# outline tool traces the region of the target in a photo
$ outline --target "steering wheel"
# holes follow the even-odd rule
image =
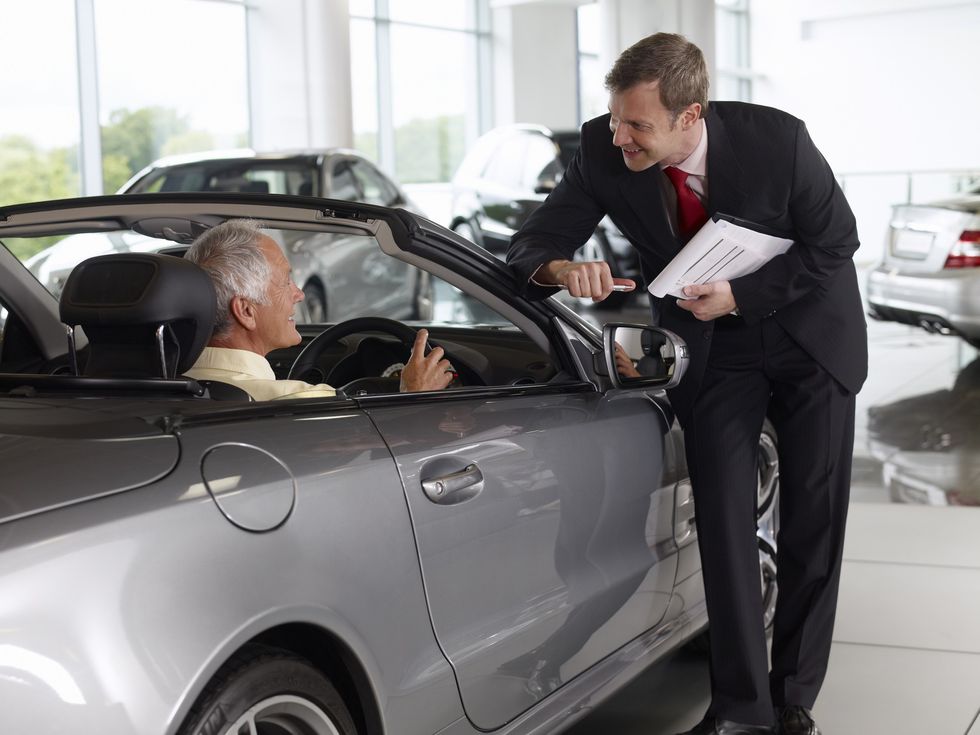
[[[362,317],[341,322],[325,330],[315,337],[299,354],[291,367],[287,377],[292,380],[304,380],[306,375],[315,369],[322,354],[342,338],[361,332],[381,332],[394,337],[411,353],[418,331],[396,320],[379,317]],[[377,389],[394,392],[398,390],[398,379],[375,376],[366,376],[343,386],[346,391],[360,387]],[[447,352],[444,356],[459,370],[460,363]],[[429,341],[426,346],[431,349],[434,345]]]

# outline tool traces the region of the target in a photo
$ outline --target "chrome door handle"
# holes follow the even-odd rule
[[[461,470],[448,474],[428,479],[422,480],[421,484],[424,492],[431,501],[442,504],[454,504],[462,502],[476,496],[483,488],[483,477],[482,473],[476,464],[469,464]]]

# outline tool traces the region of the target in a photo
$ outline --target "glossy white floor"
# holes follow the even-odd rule
[[[942,488],[980,499],[976,432],[980,430],[980,385],[969,385],[958,396],[956,428],[927,424],[915,428],[922,435],[940,431],[939,452],[904,451],[878,443],[873,454],[869,445],[881,436],[869,427],[868,408],[920,396],[915,409],[896,411],[896,420],[917,418],[941,397],[978,353],[962,342],[894,324],[870,323],[871,373],[858,401],[854,473],[837,622],[828,676],[814,712],[824,735],[980,735],[980,507],[920,504],[949,501]],[[574,735],[671,735],[695,724],[706,709],[709,693],[706,658],[684,649],[651,668],[616,697],[603,704],[569,731]],[[627,320],[644,321],[644,310],[616,315]],[[904,502],[891,502],[897,487],[905,488]],[[964,423],[962,398],[971,402]],[[885,470],[891,474],[891,485],[882,478]],[[947,482],[951,472],[957,485]]]

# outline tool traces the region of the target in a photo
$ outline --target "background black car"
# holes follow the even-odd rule
[[[514,233],[557,185],[579,146],[579,131],[553,131],[538,125],[514,125],[496,128],[480,138],[464,158],[452,180],[452,205],[450,226],[454,231],[498,255],[504,254]],[[576,254],[576,259],[608,261],[614,276],[640,280],[638,256],[630,244],[609,219],[605,218],[600,223],[593,236]],[[620,306],[629,294],[614,293],[600,305],[613,308]]]

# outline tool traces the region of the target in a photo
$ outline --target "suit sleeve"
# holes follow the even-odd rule
[[[736,303],[743,317],[750,322],[756,321],[793,302],[830,279],[851,259],[859,245],[855,219],[829,165],[813,143],[803,122],[799,120],[796,132],[790,195],[788,205],[795,235],[795,242],[786,253],[775,257],[756,272],[734,279],[731,284]]]
[[[512,238],[507,254],[507,262],[513,271],[524,296],[534,300],[542,299],[555,293],[557,288],[540,286],[531,282],[531,276],[543,264],[556,259],[571,259],[578,248],[588,241],[605,212],[594,195],[589,179],[584,150],[585,144],[583,135],[583,142],[559,183],[542,205],[531,214],[521,228]]]

